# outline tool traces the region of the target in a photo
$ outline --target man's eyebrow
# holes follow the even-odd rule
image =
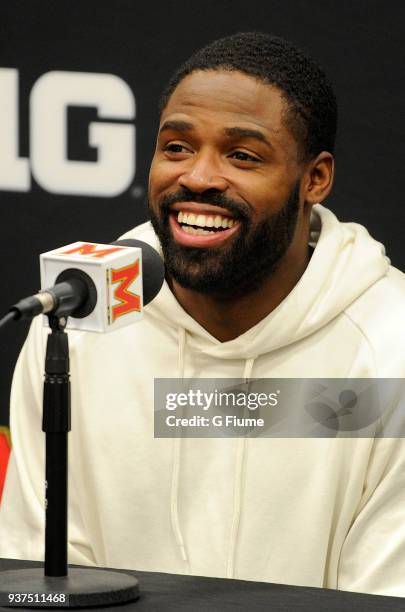
[[[183,132],[193,130],[193,125],[187,121],[177,120],[168,120],[162,124],[159,130],[159,134],[165,131],[170,130]]]
[[[275,148],[261,131],[252,128],[238,127],[230,127],[224,129],[224,133],[231,138],[252,138],[262,142],[272,149]],[[159,134],[165,131],[171,130],[181,132],[185,132],[193,130],[194,128],[193,124],[182,120],[168,120],[163,123],[159,130]]]
[[[275,147],[269,142],[265,136],[261,131],[249,128],[235,127],[225,128],[224,131],[228,136],[232,137],[241,138],[245,137],[246,138],[252,138],[264,143],[272,149]]]

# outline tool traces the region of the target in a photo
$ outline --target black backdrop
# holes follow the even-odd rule
[[[404,3],[371,0],[340,2],[333,0],[251,0],[247,1],[209,0],[168,0],[164,3],[127,0],[70,1],[66,0],[2,0],[0,8],[0,67],[17,69],[19,73],[19,126],[18,153],[21,158],[30,158],[32,145],[29,141],[29,96],[34,83],[45,73],[52,70],[114,74],[127,83],[136,101],[136,174],[129,187],[116,196],[51,193],[32,180],[29,190],[18,191],[0,186],[2,231],[1,256],[3,274],[0,301],[0,314],[20,298],[37,290],[39,286],[38,253],[78,240],[106,242],[147,218],[144,201],[149,164],[153,151],[157,122],[156,102],[159,92],[176,66],[194,50],[213,39],[236,31],[260,29],[286,37],[306,50],[321,63],[333,82],[338,97],[340,116],[337,146],[337,174],[334,192],[327,203],[341,219],[363,223],[374,237],[384,243],[394,265],[405,270],[403,242],[405,213],[402,198],[404,187],[403,159],[404,134],[399,115],[403,108],[404,24]],[[9,391],[12,371],[26,332],[26,326],[21,324],[0,332],[0,424],[7,424]],[[70,108],[69,113],[67,157],[72,160],[97,161],[97,151],[88,144],[88,125],[98,118],[95,108]],[[0,111],[3,115],[8,113],[0,90]]]

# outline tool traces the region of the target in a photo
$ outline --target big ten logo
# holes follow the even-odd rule
[[[135,117],[135,98],[129,86],[117,76],[110,74],[58,71],[47,72],[37,80],[31,90],[29,102],[29,132],[30,154],[28,159],[19,156],[19,75],[16,69],[0,68],[0,190],[29,191],[31,186],[31,174],[42,188],[50,193],[109,197],[118,195],[129,187],[135,175],[135,126],[131,123]],[[96,108],[98,120],[88,124],[88,146],[96,149],[96,161],[84,161],[68,159],[68,110],[73,107]]]

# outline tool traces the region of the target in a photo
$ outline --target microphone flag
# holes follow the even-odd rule
[[[138,247],[101,244],[78,241],[69,245],[58,248],[40,255],[41,289],[43,290],[56,284],[65,276],[78,270],[86,274],[93,282],[96,293],[96,306],[90,314],[82,318],[69,316],[67,325],[67,329],[72,329],[105,333],[128,325],[140,320],[143,313],[142,250]],[[44,316],[44,326],[48,325],[48,317]]]

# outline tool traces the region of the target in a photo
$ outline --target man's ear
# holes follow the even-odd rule
[[[334,158],[331,153],[324,151],[319,154],[316,158],[310,161],[304,174],[304,179],[302,183],[304,194],[303,194],[305,203],[312,205],[317,203],[321,203],[329,194],[332,188],[334,177]]]

